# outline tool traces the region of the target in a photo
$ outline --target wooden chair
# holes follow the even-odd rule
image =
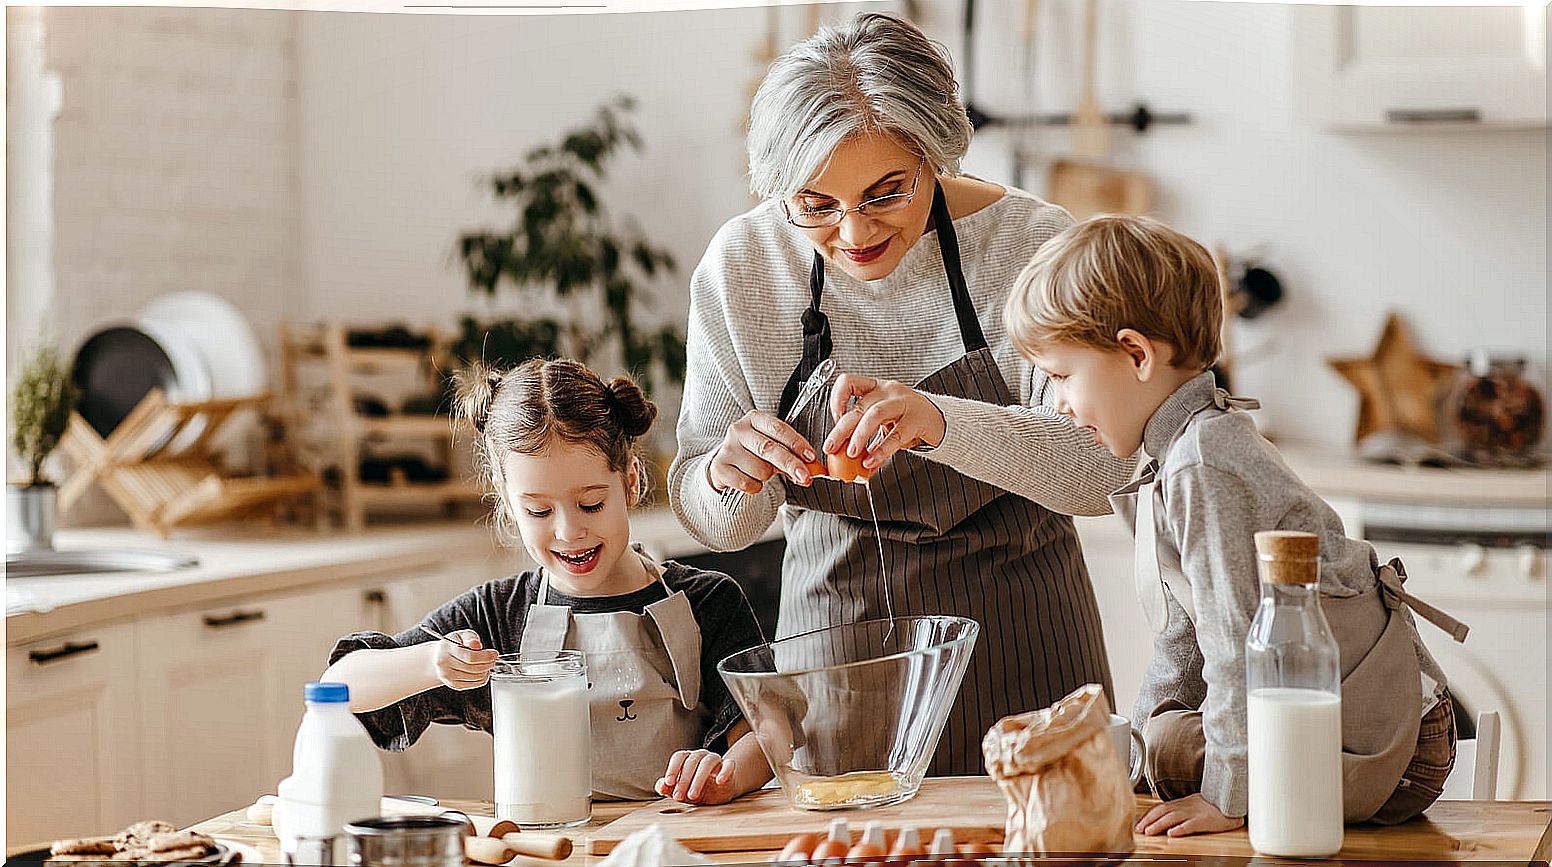
[[[1444,785],[1442,799],[1490,801],[1496,800],[1501,731],[1499,714],[1495,712],[1483,712],[1476,717],[1476,738],[1457,742],[1455,764]]]

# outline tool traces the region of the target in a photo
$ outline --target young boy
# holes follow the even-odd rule
[[[1200,244],[1152,219],[1108,216],[1081,222],[1045,243],[1015,284],[1005,310],[1005,323],[1017,347],[1053,379],[1057,408],[1119,457],[1145,451],[1151,461],[1133,483],[1112,494],[1112,505],[1135,527],[1138,591],[1154,631],[1155,652],[1133,715],[1146,740],[1146,772],[1162,802],[1138,822],[1138,832],[1173,836],[1233,829],[1243,824],[1248,808],[1244,643],[1259,597],[1254,532],[1273,529],[1308,531],[1320,537],[1322,606],[1342,652],[1344,811],[1347,821],[1401,822],[1420,813],[1437,798],[1454,761],[1455,731],[1444,675],[1419,638],[1409,607],[1463,640],[1465,627],[1405,594],[1399,560],[1381,566],[1368,543],[1347,538],[1337,514],[1291,471],[1243,410],[1257,405],[1218,390],[1209,367],[1219,354],[1222,307],[1216,263]]]

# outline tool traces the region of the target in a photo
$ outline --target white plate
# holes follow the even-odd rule
[[[197,396],[190,387],[184,400],[248,397],[263,392],[266,386],[266,364],[258,340],[242,313],[227,300],[207,292],[185,291],[166,294],[154,298],[141,309],[136,320],[143,330],[158,340],[171,355],[169,343],[178,345],[198,359],[206,374]],[[233,419],[217,438],[218,446],[232,447],[240,444],[252,420],[246,411]],[[195,418],[167,449],[169,454],[182,453],[204,429],[204,420]]]
[[[258,339],[242,313],[226,299],[206,292],[184,291],[158,296],[145,305],[138,314],[139,320],[166,324],[176,328],[197,347],[209,372],[211,398],[250,397],[265,390],[267,376],[264,356]]]

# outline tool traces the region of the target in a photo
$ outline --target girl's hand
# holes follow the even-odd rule
[[[708,478],[715,490],[737,489],[748,494],[758,494],[769,479],[780,471],[801,486],[809,484],[811,475],[806,465],[818,459],[811,445],[790,426],[772,414],[752,409],[731,425],[708,466]]]
[[[739,794],[731,787],[737,763],[710,750],[679,750],[672,755],[664,776],[657,781],[654,788],[660,795],[690,804],[719,804],[728,802]]]
[[[1165,834],[1170,837],[1178,837],[1202,833],[1217,833],[1236,829],[1244,825],[1244,817],[1228,817],[1198,793],[1186,797],[1161,803],[1155,806],[1137,822],[1134,830],[1145,835],[1154,836]]]
[[[447,635],[465,647],[459,648],[446,641],[432,641],[436,647],[433,668],[437,680],[442,684],[456,690],[474,689],[484,685],[499,657],[498,651],[484,649],[478,633],[472,630],[458,630]]]
[[[838,423],[824,443],[824,451],[833,454],[843,453],[854,458],[867,454],[862,466],[871,469],[879,467],[898,450],[924,444],[937,447],[942,441],[947,426],[942,414],[927,396],[902,383],[843,373],[832,387],[830,408]],[[873,444],[873,438],[881,429],[885,432],[880,441]]]

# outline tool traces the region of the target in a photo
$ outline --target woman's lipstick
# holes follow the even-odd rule
[[[867,264],[881,257],[888,246],[889,241],[887,240],[875,246],[859,250],[843,249],[843,253],[853,262],[859,264]]]

